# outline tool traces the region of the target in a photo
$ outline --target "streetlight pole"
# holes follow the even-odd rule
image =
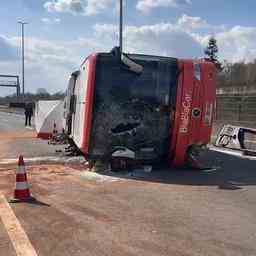
[[[22,94],[24,99],[25,93],[25,78],[24,73],[25,75],[25,70],[24,65],[25,67],[25,63],[24,59],[25,61],[24,52],[25,52],[24,47],[24,25],[28,24],[28,23],[20,21],[17,23],[21,24],[21,28],[22,42]]]
[[[119,32],[119,42],[120,52],[122,55],[123,49],[123,0],[120,0],[120,17]]]

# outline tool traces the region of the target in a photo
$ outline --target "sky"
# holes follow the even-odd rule
[[[21,29],[17,21],[22,20],[28,22],[25,28],[25,90],[34,93],[39,88],[45,88],[51,93],[66,90],[69,74],[78,69],[82,61],[90,54],[96,52],[109,51],[118,44],[119,0],[5,0],[1,0],[0,5],[0,74],[21,75],[21,52],[20,39]],[[256,0],[216,0],[212,1],[204,0],[124,0],[124,52],[139,53],[184,58],[199,58],[204,56],[204,49],[210,37],[214,36],[217,40],[219,51],[219,58],[231,62],[250,62],[256,58],[256,20],[255,16]],[[0,87],[0,96],[15,93],[13,89]]]

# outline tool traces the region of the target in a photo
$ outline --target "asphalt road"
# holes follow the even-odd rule
[[[204,160],[212,168],[204,171],[164,169],[154,170],[150,174],[137,169],[133,173],[123,174],[107,172],[102,176],[66,165],[50,166],[37,165],[28,168],[29,180],[33,185],[32,192],[38,201],[33,204],[16,204],[11,207],[39,256],[58,256],[109,255],[132,256],[139,255],[160,256],[173,255],[196,256],[200,255],[219,256],[256,256],[256,161],[236,155],[226,154],[220,152],[210,151]],[[4,155],[14,155],[21,151],[27,156],[47,154],[54,154],[55,149],[48,146],[46,142],[35,139],[35,132],[23,127],[23,118],[18,116],[0,113],[1,122],[0,129],[0,159]],[[12,197],[15,178],[14,173],[15,168],[2,167],[0,171],[0,192],[8,198]],[[16,255],[12,243],[16,242],[9,237],[3,224],[7,222],[3,218],[0,222],[0,255],[11,256]],[[114,182],[114,178],[122,178]]]
[[[67,166],[33,166],[28,169],[29,179],[33,186],[31,190],[38,201],[33,204],[13,204],[12,208],[38,254],[42,256],[90,256],[107,255],[133,256],[138,255],[161,256],[172,255],[197,256],[201,255],[216,256],[256,256],[256,198],[256,182],[255,161],[244,160],[234,156],[228,156],[221,153],[211,152],[209,156],[209,162],[218,168],[208,171],[174,170],[155,170],[149,174],[137,171],[132,175],[109,173],[99,177],[94,173],[76,170]],[[14,169],[0,171],[0,192],[8,198],[12,196],[14,179],[13,175]],[[14,256],[14,250],[0,221],[0,255]],[[118,175],[122,179],[113,181]]]
[[[12,113],[0,112],[0,133],[15,132],[25,132],[26,130],[26,128],[24,126],[24,116],[22,115],[14,114]]]
[[[35,157],[52,156],[56,156],[56,149],[60,149],[60,147],[52,146],[48,145],[47,142],[36,138],[36,133],[33,127],[31,128],[26,128],[24,124],[24,116],[22,115],[12,113],[0,112],[0,159],[13,158],[19,157],[17,156],[21,154],[25,157]]]

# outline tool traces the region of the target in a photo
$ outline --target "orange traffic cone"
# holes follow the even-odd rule
[[[14,199],[13,199],[9,202],[21,202],[34,200],[33,196],[32,198],[31,196],[28,182],[27,181],[27,176],[23,156],[20,155],[19,158],[18,163],[18,167],[16,171],[16,185],[14,193]]]

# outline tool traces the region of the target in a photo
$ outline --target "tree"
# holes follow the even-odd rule
[[[208,56],[207,60],[208,59],[215,64],[217,69],[220,71],[222,70],[222,66],[218,59],[217,52],[218,54],[218,50],[217,41],[214,37],[210,37],[207,47],[206,47],[204,52],[206,52],[204,53]]]
[[[36,94],[39,95],[49,95],[49,94],[45,88],[38,88]]]

